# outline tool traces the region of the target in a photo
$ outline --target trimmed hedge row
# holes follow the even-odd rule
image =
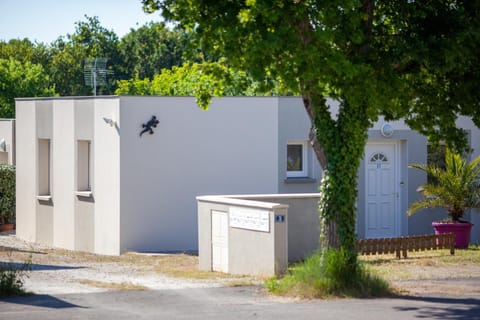
[[[0,164],[0,224],[15,223],[15,183],[15,166],[6,164]]]

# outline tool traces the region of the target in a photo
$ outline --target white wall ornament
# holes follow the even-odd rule
[[[229,222],[230,227],[244,229],[260,231],[265,232],[270,232],[269,215],[269,211],[265,210],[232,207],[229,212],[230,216]]]
[[[140,138],[144,133],[149,132],[147,133],[152,134],[154,133],[153,128],[156,128],[159,123],[159,121],[154,114],[151,118],[148,122],[142,124],[142,130],[140,133]]]

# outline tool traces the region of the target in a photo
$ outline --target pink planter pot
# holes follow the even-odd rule
[[[469,223],[460,223],[436,222],[432,222],[432,225],[435,231],[435,234],[451,233],[455,233],[455,238],[456,248],[463,249],[467,248],[469,244],[470,240],[470,232],[473,224]]]

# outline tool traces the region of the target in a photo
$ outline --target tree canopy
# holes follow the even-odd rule
[[[63,96],[71,96],[92,95],[92,88],[85,85],[83,69],[85,59],[102,58],[108,58],[109,62],[106,67],[113,72],[117,72],[116,67],[119,63],[118,37],[114,32],[103,27],[97,17],[93,17],[85,16],[86,21],[80,21],[76,22],[76,30],[74,34],[68,34],[64,37],[59,37],[52,45],[52,62],[49,70],[52,80],[56,85],[56,89],[59,94]],[[107,79],[107,85],[98,89],[102,94],[113,94],[115,87],[115,82],[113,76]]]
[[[86,85],[84,78],[84,59],[107,58],[107,69],[113,73],[107,76],[107,85],[97,88],[98,94],[113,94],[117,87],[117,80],[152,78],[163,69],[170,69],[174,66],[181,66],[184,60],[184,50],[188,37],[182,30],[173,30],[161,23],[149,23],[136,29],[132,29],[121,39],[112,31],[102,26],[98,18],[86,16],[84,20],[75,22],[75,33],[57,37],[56,41],[50,44],[32,42],[28,39],[12,39],[8,41],[0,41],[0,59],[13,59],[24,65],[28,62],[33,65],[40,66],[47,77],[43,78],[46,87],[55,89],[55,93],[64,96],[80,96],[93,94],[92,87]],[[2,96],[13,96],[19,92],[9,92],[3,91]],[[10,85],[6,90],[15,90]],[[21,73],[25,70],[17,70]]]
[[[244,96],[285,95],[289,93],[276,81],[267,79],[263,81],[255,81],[244,72],[235,70],[220,61],[216,62],[205,62],[201,63],[191,62],[186,63],[181,66],[174,66],[170,69],[163,69],[160,73],[155,75],[152,80],[148,78],[141,79],[137,78],[119,81],[117,89],[115,93],[121,95],[150,95],[173,96],[193,96],[197,97],[197,104],[203,107],[207,107],[212,95],[219,96]]]
[[[20,97],[49,96],[55,95],[54,88],[49,86],[49,81],[48,77],[45,73],[42,66],[38,64],[33,64],[28,61],[24,62],[18,61],[12,58],[8,59],[0,59],[0,118],[14,118],[15,112],[15,98]]]
[[[466,147],[465,132],[455,127],[455,120],[460,115],[471,116],[478,126],[480,113],[478,93],[470,91],[478,83],[479,21],[479,5],[477,1],[434,0],[426,2],[412,0],[384,1],[365,0],[305,1],[234,0],[230,1],[186,0],[140,0],[147,12],[161,10],[164,18],[188,30],[194,30],[200,44],[209,52],[223,56],[235,68],[246,70],[258,80],[270,75],[281,80],[288,88],[301,93],[305,108],[312,122],[311,139],[316,155],[324,170],[324,176],[321,187],[320,213],[324,246],[355,252],[355,203],[357,192],[357,173],[367,139],[367,131],[381,114],[388,120],[404,118],[411,127],[429,135],[432,140],[442,140],[461,149]],[[337,99],[340,105],[337,115],[333,115],[325,97]],[[460,93],[469,95],[461,100]],[[352,253],[352,266],[356,260]]]
[[[120,40],[119,47],[122,62],[120,66],[124,75],[123,79],[130,79],[137,78],[141,79],[146,78],[152,79],[155,75],[160,73],[162,69],[170,69],[174,66],[181,66],[183,62],[183,53],[186,43],[187,35],[183,32],[179,30],[171,30],[162,23],[154,23],[152,22],[131,31]]]

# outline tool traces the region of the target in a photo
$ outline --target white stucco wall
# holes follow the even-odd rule
[[[52,150],[53,171],[52,192],[54,216],[53,221],[53,245],[72,250],[74,249],[74,185],[75,171],[74,114],[74,100],[70,99],[62,100],[58,99],[53,101],[53,127]]]
[[[116,254],[128,250],[195,250],[197,246],[196,196],[206,194],[278,193],[284,179],[277,174],[285,169],[285,159],[277,159],[281,149],[285,151],[287,139],[284,135],[279,142],[279,130],[303,133],[294,135],[294,139],[305,136],[308,128],[303,128],[305,115],[287,112],[287,117],[301,119],[302,127],[297,129],[298,122],[292,120],[290,129],[285,123],[279,124],[279,98],[272,97],[254,98],[229,98],[215,99],[208,111],[199,110],[193,98],[165,97],[90,97],[68,98],[17,99],[17,112],[20,128],[18,136],[21,160],[18,169],[18,209],[19,235],[25,239],[68,249],[92,251],[107,254]],[[77,192],[77,140],[91,140],[92,158],[92,197],[80,197]],[[51,139],[51,200],[38,199],[38,139]],[[153,114],[161,121],[153,135],[145,134],[140,138],[141,125],[149,120]]]
[[[17,236],[28,241],[37,242],[66,249],[92,251],[104,254],[120,254],[119,211],[119,133],[116,127],[112,127],[104,121],[105,117],[119,119],[118,98],[62,98],[18,99],[16,103],[16,114],[21,130],[17,131],[17,154],[19,158],[17,162]],[[77,195],[77,140],[91,140],[92,161],[90,170],[94,170],[94,178],[92,182],[92,197],[81,197]],[[50,187],[50,201],[38,197],[38,175],[42,169],[38,167],[38,139],[50,139],[51,158]]]
[[[34,163],[36,156],[36,114],[35,101],[17,101],[16,106],[16,123],[21,129],[16,131],[16,152],[17,156],[16,167],[16,236],[27,241],[32,242],[36,242],[36,198],[35,200],[37,179]]]
[[[120,121],[119,102],[119,97],[95,99],[94,123],[93,166],[94,173],[92,190],[95,203],[94,226],[94,236],[95,252],[106,254],[120,254],[120,248],[120,207],[120,133],[122,129],[122,122]],[[113,126],[107,123],[108,119],[113,121]]]
[[[321,180],[322,170],[318,161],[311,147],[307,148],[307,175],[310,180],[304,179],[287,179],[287,146],[288,142],[309,141],[309,134],[311,126],[311,122],[304,108],[303,101],[297,97],[283,97],[279,99],[279,117],[278,140],[279,145],[278,150],[278,161],[279,165],[277,174],[279,178],[278,189],[278,193],[304,193],[317,192]],[[311,144],[307,143],[308,147]]]
[[[198,226],[200,234],[199,241],[199,269],[207,271],[218,270],[233,274],[249,274],[263,277],[283,274],[287,271],[289,255],[289,235],[287,226],[289,222],[288,205],[256,199],[254,200],[244,199],[240,196],[233,198],[229,196],[203,196],[198,198]],[[220,229],[214,230],[212,214],[214,211],[221,212],[227,216],[227,226],[224,230],[227,244],[222,252],[227,257],[220,266],[215,266],[213,261],[217,260],[213,249],[214,241],[214,233]],[[243,213],[248,212],[256,214],[266,215],[267,219],[262,221],[262,228],[254,228],[240,224],[233,224],[231,218],[238,210]],[[283,220],[277,221],[276,216],[281,216]]]
[[[74,177],[74,189],[77,191],[88,191],[88,182],[90,179],[90,187],[92,187],[95,169],[93,164],[95,140],[94,137],[94,114],[95,100],[90,99],[75,100],[75,140],[74,145],[75,153],[74,157],[76,165]],[[75,236],[75,250],[91,252],[95,252],[95,225],[94,221],[95,217],[95,201],[93,191],[89,196],[88,192],[75,193],[74,202],[75,228],[74,232]],[[83,175],[80,178],[78,172]],[[79,171],[79,166],[83,169]],[[79,165],[79,156],[81,163]],[[90,148],[87,147],[89,142]],[[82,153],[80,157],[79,152]]]
[[[230,98],[214,99],[208,112],[197,108],[194,98],[166,97],[121,97],[121,190],[121,228],[122,250],[191,250],[197,248],[197,225],[195,197],[202,194],[276,193],[278,189],[278,143],[278,129],[277,98]],[[153,135],[145,134],[140,138],[141,124],[147,122],[154,114],[160,122]]]

